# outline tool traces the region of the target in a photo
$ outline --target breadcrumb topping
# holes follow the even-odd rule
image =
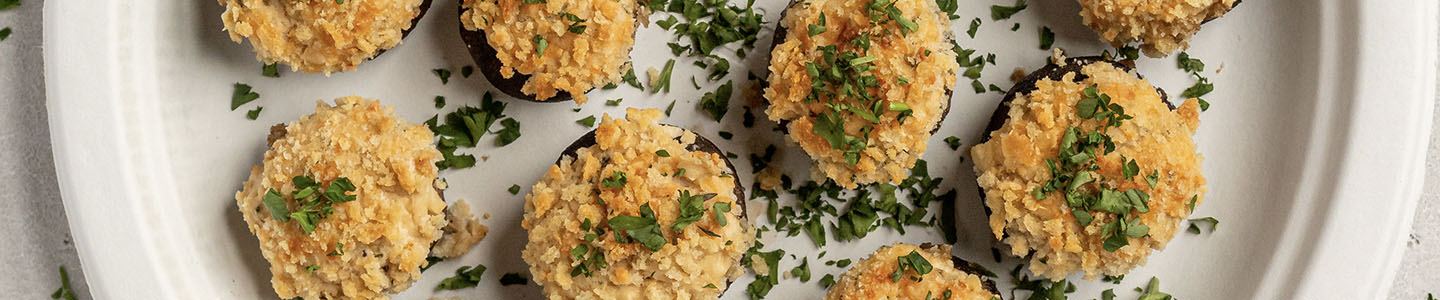
[[[1041,79],[1031,93],[1016,96],[1009,105],[1007,120],[1000,129],[990,132],[990,141],[972,147],[971,154],[987,206],[991,211],[989,222],[994,236],[1010,246],[1010,254],[1017,256],[1031,255],[1029,270],[1041,277],[1057,280],[1079,270],[1089,279],[1105,275],[1121,275],[1144,263],[1151,251],[1163,249],[1184,219],[1191,213],[1188,207],[1192,198],[1198,203],[1204,202],[1206,189],[1201,167],[1202,158],[1191,138],[1199,125],[1198,101],[1190,99],[1174,110],[1169,109],[1151,84],[1135,75],[1105,63],[1093,63],[1080,69],[1085,79],[1075,83],[1076,73],[1065,74],[1061,80]],[[1051,192],[1043,201],[1035,198],[1031,192],[1051,179],[1046,160],[1057,155],[1061,138],[1071,125],[1092,131],[1095,122],[1080,123],[1075,108],[1085,88],[1092,85],[1134,117],[1107,131],[1116,146],[1114,151],[1095,158],[1102,178],[1122,178],[1122,156],[1137,161],[1142,175],[1158,171],[1159,177],[1153,189],[1144,179],[1114,181],[1117,189],[1136,189],[1149,194],[1148,212],[1131,212],[1149,227],[1149,236],[1129,239],[1129,244],[1111,253],[1103,248],[1102,227],[1116,218],[1112,213],[1095,212],[1095,221],[1082,228],[1069,211],[1062,191]]]
[[[420,277],[419,267],[424,264],[431,244],[440,238],[442,227],[446,226],[445,203],[433,185],[438,171],[434,164],[441,154],[432,145],[433,134],[424,126],[407,122],[394,116],[393,110],[375,101],[352,96],[335,100],[335,106],[317,102],[315,113],[285,126],[285,134],[270,144],[262,163],[252,168],[249,177],[235,197],[239,209],[250,231],[257,237],[263,255],[270,264],[272,286],[281,299],[387,299],[386,294],[403,290]],[[307,235],[296,223],[273,219],[262,200],[267,190],[274,189],[286,196],[295,191],[292,177],[309,176],[323,183],[345,176],[354,184],[356,200],[333,204],[333,214],[317,221],[314,231]],[[294,199],[285,199],[293,207]]]
[[[488,44],[496,50],[501,75],[509,79],[517,72],[531,76],[520,90],[539,99],[549,99],[561,91],[567,92],[579,103],[583,104],[587,98],[585,94],[590,89],[619,81],[634,43],[637,5],[635,0],[586,0],[548,1],[526,5],[525,0],[462,0],[461,22],[466,30],[484,30]],[[577,24],[584,26],[583,33],[570,31],[577,19],[584,20]],[[536,40],[544,40],[543,52]]]
[[[440,258],[453,258],[462,256],[467,253],[473,246],[481,241],[487,236],[489,228],[481,223],[471,212],[469,204],[464,201],[457,201],[454,205],[449,206],[446,210],[446,215],[449,222],[443,229],[442,237],[432,246],[431,255]]]
[[[626,119],[616,120],[607,115],[595,131],[596,143],[563,157],[551,167],[526,197],[525,213],[522,225],[528,232],[529,241],[522,253],[535,282],[543,287],[546,297],[552,299],[590,298],[611,299],[712,299],[718,297],[728,284],[744,272],[739,261],[754,239],[749,223],[742,219],[742,208],[736,198],[734,173],[719,154],[688,150],[698,137],[692,132],[658,123],[664,113],[654,109],[628,109]],[[666,240],[665,244],[654,252],[637,243],[617,243],[616,231],[608,228],[590,244],[602,251],[607,266],[590,276],[572,276],[572,266],[580,264],[572,258],[571,250],[585,242],[584,235],[595,231],[581,229],[586,219],[597,227],[604,227],[605,221],[620,216],[637,216],[646,203],[652,208]],[[678,197],[682,190],[694,194],[715,193],[702,205],[707,209],[698,221],[675,232],[670,226],[679,216]],[[626,180],[622,186],[607,186],[602,182],[616,172],[625,173]],[[716,222],[715,203],[727,203],[732,209],[720,215],[726,225]]]
[[[1097,32],[1101,37],[1117,47],[1132,42],[1141,42],[1141,48],[1148,57],[1162,57],[1175,51],[1187,48],[1189,40],[1200,28],[1203,22],[1223,16],[1236,4],[1237,0],[1079,0],[1083,22]]]
[[[993,294],[985,288],[980,277],[958,269],[953,265],[950,254],[951,248],[947,245],[934,245],[930,247],[924,247],[903,243],[897,243],[879,249],[869,257],[859,262],[843,274],[835,286],[831,288],[826,297],[830,300],[863,299],[935,299],[980,300],[998,299],[998,295]],[[899,266],[898,259],[913,252],[920,254],[933,268],[930,272],[919,276],[912,270],[906,270],[897,282],[892,276]],[[943,297],[948,292],[950,297]]]
[[[792,4],[780,24],[789,30],[784,41],[773,49],[770,67],[769,85],[763,93],[769,104],[766,110],[769,119],[787,125],[789,139],[796,141],[813,160],[812,176],[821,182],[826,176],[846,188],[853,188],[859,184],[882,182],[897,183],[908,176],[908,172],[925,151],[932,131],[939,124],[949,100],[947,92],[956,85],[958,67],[950,40],[949,20],[933,1],[898,1],[894,6],[917,25],[915,31],[902,35],[895,25],[876,26],[866,12],[870,0],[811,0]],[[876,57],[871,72],[880,82],[871,92],[890,103],[906,104],[912,113],[901,122],[897,119],[899,112],[891,111],[879,117],[856,163],[847,162],[844,151],[834,149],[825,138],[813,132],[817,116],[830,109],[824,101],[808,101],[812,85],[812,77],[807,71],[807,65],[822,56],[817,47],[834,45],[842,51],[856,51],[851,41],[863,33],[871,33],[871,46],[868,54]],[[848,135],[861,136],[861,125],[870,122],[855,114],[846,114],[844,124]],[[825,32],[810,37],[807,29],[812,24],[820,24],[822,13],[825,18]]]
[[[422,14],[420,7],[424,0],[349,0],[339,3],[335,1],[251,0],[218,0],[225,9],[221,16],[224,26],[232,41],[239,43],[247,39],[254,48],[258,60],[265,64],[282,63],[300,72],[317,72],[327,74],[355,70],[358,65],[383,51],[399,45],[405,31],[411,28],[413,20]]]

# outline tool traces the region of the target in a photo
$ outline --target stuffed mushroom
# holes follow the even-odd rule
[[[239,43],[247,39],[254,49],[257,59],[266,64],[284,64],[296,71],[328,74],[355,70],[361,64],[400,44],[403,38],[415,27],[430,5],[430,0],[218,0],[225,10],[221,15],[224,27],[232,40]]]
[[[558,102],[572,99],[583,104],[587,99],[585,93],[594,88],[618,82],[629,67],[629,53],[635,42],[634,36],[641,6],[634,0],[559,0],[541,1],[519,0],[460,0],[461,36],[474,62],[492,85],[512,97],[541,102]]]
[[[487,229],[477,223],[464,203],[448,208],[442,196],[435,163],[441,156],[432,143],[433,136],[427,127],[396,118],[392,110],[376,101],[353,97],[338,98],[333,105],[317,104],[316,112],[295,122],[273,127],[262,163],[254,167],[235,198],[237,206],[250,231],[257,237],[262,254],[269,263],[272,287],[281,299],[386,299],[387,295],[404,290],[420,277],[420,269],[431,255],[446,257],[460,256],[485,235]],[[438,245],[435,253],[431,252],[432,245]]]
[[[605,116],[599,127],[571,144],[526,196],[522,226],[530,237],[522,252],[534,281],[543,287],[546,298],[653,299],[717,298],[744,271],[740,260],[755,239],[744,213],[743,192],[733,167],[714,144],[688,130],[658,123],[664,113],[653,109],[629,109],[624,120]]]
[[[1105,40],[1117,47],[1137,41],[1146,55],[1152,57],[1162,57],[1176,51],[1188,48],[1190,38],[1199,31],[1202,24],[1222,16],[1231,10],[1241,0],[1079,0],[1084,24],[1091,28]]]
[[[899,183],[925,151],[930,138],[948,111],[951,91],[957,81],[958,64],[952,47],[949,20],[934,1],[852,0],[805,0],[792,3],[785,11],[775,36],[764,94],[768,118],[781,124],[789,135],[813,160],[812,177],[830,179],[847,188],[870,183]]]
[[[1153,250],[1163,249],[1195,206],[1205,201],[1206,181],[1201,171],[1201,157],[1191,137],[1199,127],[1199,99],[1189,99],[1177,107],[1168,106],[1163,94],[1126,65],[1095,57],[1065,58],[1057,52],[1051,63],[1031,74],[1009,91],[983,135],[983,142],[970,149],[993,235],[1007,245],[1012,256],[1029,257],[1030,272],[1056,281],[1078,271],[1087,278],[1121,275],[1144,263]]]
[[[980,277],[987,273],[982,267],[952,256],[950,246],[926,244],[919,245],[897,243],[879,249],[869,257],[857,263],[844,273],[824,298],[831,300],[868,299],[931,299],[986,300],[999,299],[999,293],[992,279]]]

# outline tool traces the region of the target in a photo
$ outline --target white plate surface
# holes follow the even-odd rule
[[[231,43],[220,28],[215,1],[103,1],[51,0],[45,10],[47,95],[56,163],[68,215],[93,294],[102,299],[249,299],[274,297],[256,243],[235,212],[232,195],[260,157],[267,127],[309,113],[317,100],[355,94],[384,100],[408,120],[423,121],[436,113],[430,98],[443,94],[452,105],[478,103],[480,93],[492,89],[479,74],[442,85],[429,71],[434,68],[454,68],[472,63],[457,38],[455,0],[439,0],[404,44],[354,72],[327,77],[286,72],[282,79],[262,78],[248,46]],[[1211,76],[1217,87],[1197,136],[1211,193],[1195,216],[1217,216],[1222,222],[1218,232],[1199,236],[1182,234],[1119,285],[1083,281],[1073,298],[1096,298],[1101,290],[1114,288],[1123,295],[1152,276],[1161,277],[1165,291],[1187,299],[1355,299],[1383,297],[1389,288],[1419,191],[1434,88],[1435,4],[1428,1],[1272,1],[1249,1],[1196,35],[1191,53],[1221,73]],[[474,168],[442,173],[452,185],[447,194],[491,213],[491,235],[468,256],[440,264],[398,299],[426,299],[435,283],[461,265],[483,264],[491,267],[479,288],[436,294],[480,298],[538,298],[537,287],[501,287],[495,280],[501,273],[525,271],[518,254],[525,237],[518,225],[523,200],[504,191],[512,184],[529,187],[566,144],[586,130],[572,122],[585,116],[621,112],[599,100],[624,97],[623,105],[661,108],[678,99],[672,121],[713,138],[720,129],[737,133],[720,146],[743,157],[736,162],[747,185],[751,178],[744,156],[776,143],[791,177],[806,178],[805,159],[800,150],[769,131],[768,121],[748,130],[739,121],[745,100],[737,96],[725,121],[717,124],[693,109],[701,93],[688,85],[690,60],[679,60],[673,93],[657,96],[630,89],[593,93],[581,112],[571,112],[572,104],[538,104],[512,101],[507,113],[522,122],[524,136],[508,147],[481,146],[472,153],[491,157]],[[961,33],[972,16],[986,21],[976,38],[959,37],[962,46],[998,55],[999,65],[988,68],[983,81],[1004,86],[1012,68],[1035,69],[1047,55],[1036,47],[1038,26],[1048,26],[1058,34],[1056,44],[1077,54],[1094,53],[1104,47],[1080,22],[1072,1],[1035,1],[1013,20],[994,22],[987,17],[990,1],[962,1],[962,17],[952,27]],[[962,82],[953,100],[953,109],[926,154],[933,175],[946,178],[944,188],[958,190],[959,254],[1004,274],[1018,259],[997,264],[989,258],[992,241],[975,191],[974,174],[940,139],[952,134],[973,145],[1000,97],[992,93],[976,95]],[[878,246],[896,241],[942,241],[935,230],[916,230],[904,236],[883,229],[859,242],[830,244],[827,259],[863,257]],[[640,70],[661,65],[668,57],[668,34],[654,28],[642,30],[633,58]],[[1190,83],[1171,58],[1141,60],[1140,71],[1156,84],[1176,94]],[[234,81],[254,85],[266,110],[257,122],[227,108]],[[817,251],[805,238],[765,235],[766,244],[809,257],[815,277],[843,271],[815,263]],[[814,281],[783,280],[771,299],[815,298],[823,292]],[[743,91],[746,66],[762,74],[766,55],[752,55],[729,76]],[[759,0],[772,25],[784,1]],[[726,298],[741,299],[748,276],[727,293]],[[751,216],[762,215],[764,202],[751,202]],[[788,257],[780,264],[787,269],[799,262]],[[768,30],[757,48],[768,49]]]

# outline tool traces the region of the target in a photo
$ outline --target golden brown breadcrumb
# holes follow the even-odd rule
[[[252,168],[249,177],[234,198],[250,231],[255,235],[272,274],[271,284],[280,298],[333,299],[387,299],[386,294],[403,290],[420,277],[419,269],[447,221],[444,215],[445,204],[434,185],[438,171],[434,163],[441,155],[432,145],[433,134],[424,126],[398,119],[391,108],[383,106],[378,102],[357,97],[335,99],[335,106],[317,102],[315,113],[285,125],[285,134],[270,144],[262,163]],[[296,190],[291,178],[309,175],[324,185],[343,176],[353,182],[355,200],[333,204],[333,214],[315,221],[315,230],[307,234],[296,223],[273,218],[261,200],[270,188],[285,196],[288,206],[298,205],[289,196]]]
[[[766,110],[769,119],[787,125],[789,138],[797,142],[815,163],[811,175],[819,181],[828,178],[847,188],[878,182],[897,183],[908,176],[908,172],[925,151],[932,131],[942,119],[949,100],[947,93],[956,85],[958,67],[950,40],[949,20],[933,1],[900,1],[894,6],[917,25],[914,32],[901,34],[895,25],[877,25],[866,12],[871,0],[808,0],[796,3],[787,9],[781,25],[789,30],[784,40],[772,50],[769,85],[763,93],[769,104]],[[842,51],[858,51],[851,41],[863,32],[871,34],[871,47],[867,54],[875,57],[873,74],[880,83],[871,92],[890,103],[900,103],[908,106],[912,113],[902,122],[898,120],[899,112],[889,111],[880,117],[855,165],[848,162],[843,151],[833,148],[825,138],[813,132],[817,115],[831,108],[821,101],[807,101],[811,93],[812,80],[806,65],[821,59],[817,47],[834,45]],[[852,136],[860,136],[860,125],[870,122],[855,114],[845,114],[846,133]],[[822,13],[826,19],[826,31],[814,36],[807,34],[808,25],[818,24]]]
[[[359,64],[378,55],[382,51],[399,45],[405,31],[411,28],[413,20],[420,15],[422,0],[348,0],[343,2],[314,0],[297,1],[291,0],[217,0],[226,10],[221,16],[224,27],[232,40],[238,43],[247,38],[255,51],[257,59],[265,64],[282,63],[297,71],[327,74],[355,70]]]
[[[431,255],[440,258],[453,258],[462,256],[487,236],[489,228],[481,223],[472,213],[467,202],[463,201],[458,201],[446,209],[446,215],[449,222],[443,229],[442,237],[432,246]]]
[[[1152,250],[1163,249],[1190,211],[1187,205],[1194,196],[1198,203],[1205,200],[1205,179],[1201,171],[1201,158],[1191,137],[1199,125],[1197,100],[1191,99],[1172,111],[1151,84],[1135,75],[1107,63],[1094,63],[1083,67],[1079,73],[1066,73],[1061,80],[1042,79],[1037,82],[1035,90],[1015,97],[1006,112],[1008,119],[1000,129],[990,132],[990,140],[973,147],[971,151],[978,182],[984,193],[986,205],[991,211],[989,222],[994,236],[1010,246],[1010,253],[1017,256],[1031,255],[1029,270],[1042,277],[1057,280],[1075,272],[1083,272],[1088,279],[1103,275],[1121,275],[1144,263]],[[1112,213],[1095,212],[1095,221],[1082,228],[1069,210],[1062,191],[1054,191],[1042,199],[1036,199],[1031,192],[1052,178],[1045,160],[1057,156],[1060,138],[1071,125],[1091,130],[1096,122],[1079,123],[1075,107],[1086,87],[1092,85],[1134,117],[1107,131],[1116,146],[1114,151],[1096,158],[1100,169],[1096,171],[1102,178],[1123,178],[1121,156],[1137,161],[1141,175],[1159,171],[1158,184],[1152,189],[1140,176],[1130,180],[1115,180],[1116,189],[1137,189],[1150,195],[1147,213],[1133,212],[1149,229],[1149,236],[1129,239],[1129,244],[1113,252],[1103,249],[1102,226],[1116,219]],[[1081,73],[1088,78],[1073,82]]]
[[[637,4],[635,0],[585,0],[551,1],[527,4],[524,0],[462,0],[463,11],[460,18],[465,30],[484,31],[488,44],[496,50],[501,75],[509,79],[517,72],[531,76],[520,90],[536,99],[549,99],[561,91],[567,92],[579,103],[583,104],[587,98],[585,94],[590,89],[619,81],[629,58],[630,51],[634,44]],[[576,22],[565,14],[581,19],[585,29],[580,34],[569,30]],[[544,52],[540,51],[537,40],[545,40]]]
[[[1219,18],[1229,11],[1238,1],[1234,0],[1079,0],[1083,22],[1094,30],[1105,40],[1118,47],[1131,42],[1140,42],[1142,51],[1149,57],[1162,57],[1175,51],[1188,48],[1189,39],[1200,29],[1202,23],[1210,19]]]
[[[859,262],[844,273],[834,287],[832,287],[825,298],[829,300],[918,299],[989,300],[999,297],[988,290],[979,276],[957,269],[952,262],[949,245],[931,245],[924,247],[903,243],[897,243],[879,249],[869,257]],[[917,275],[915,270],[906,269],[898,282],[892,276],[899,266],[898,259],[913,252],[918,253],[934,268],[924,275]]]
[[[735,193],[734,173],[719,154],[687,149],[698,138],[693,132],[658,123],[664,113],[653,109],[628,109],[626,119],[616,120],[607,115],[595,131],[595,145],[578,149],[573,156],[567,155],[549,169],[526,197],[523,225],[530,237],[522,253],[535,282],[543,287],[546,297],[552,299],[715,299],[733,279],[744,273],[738,261],[755,239],[749,224],[742,217],[742,209]],[[639,216],[643,204],[651,207],[667,242],[655,252],[637,243],[620,243],[605,221],[621,216]],[[700,219],[676,232],[671,226],[679,216],[678,195],[687,190],[693,195],[713,193],[714,197],[703,202],[705,211]],[[572,258],[572,250],[583,244],[602,251],[607,267],[595,270],[592,275],[572,275],[572,268],[579,263]],[[590,243],[583,236],[597,231],[581,229],[586,220],[604,231]],[[604,186],[604,179],[613,178],[617,171],[626,175],[623,186]],[[716,220],[716,203],[728,204],[732,210],[722,214],[724,225]]]

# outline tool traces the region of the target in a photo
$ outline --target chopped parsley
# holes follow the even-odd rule
[[[1041,26],[1039,33],[1040,45],[1040,49],[1045,50],[1050,50],[1054,42],[1055,36],[1053,31],[1047,26]]]
[[[517,184],[512,184],[512,186],[507,189],[508,192],[513,195],[518,195],[519,191],[520,193],[521,187]]]
[[[763,27],[764,14],[753,9],[754,1],[747,1],[744,7],[731,5],[726,1],[702,0],[651,0],[647,4],[653,12],[671,14],[656,24],[671,32],[677,43],[672,43],[672,50],[677,56],[686,54],[697,59],[696,65],[710,70],[710,80],[717,80],[727,74],[730,65],[727,59],[714,54],[716,49],[740,41],[740,46],[735,53],[743,59],[747,51],[753,48]]]
[[[979,28],[982,24],[982,20],[978,17],[973,19],[970,23],[966,32],[970,38],[974,38]]]
[[[1016,0],[1016,3],[1012,6],[992,5],[990,8],[992,20],[1003,20],[1011,18],[1015,14],[1027,8],[1026,0]],[[1016,25],[1018,28],[1018,23]]]
[[[506,118],[504,111],[507,104],[493,99],[492,93],[486,92],[482,98],[480,107],[462,106],[455,111],[445,115],[443,119],[444,125],[437,124],[441,121],[439,116],[426,122],[429,127],[439,138],[436,148],[442,153],[442,160],[435,163],[440,170],[452,168],[459,169],[471,167],[475,165],[475,156],[467,154],[456,155],[455,151],[459,148],[468,148],[476,146],[481,137],[488,132],[491,126],[496,122]],[[507,128],[500,131],[503,141],[497,140],[497,144],[507,144],[519,136],[519,123],[513,120],[501,124]]]
[[[821,287],[827,289],[831,287],[837,283],[833,274],[827,274],[821,278],[818,282]]]
[[[1207,111],[1210,106],[1209,102],[1201,98],[1214,90],[1214,86],[1207,77],[1203,76],[1205,65],[1200,59],[1192,58],[1187,52],[1181,52],[1177,57],[1177,61],[1178,67],[1189,74],[1196,79],[1195,83],[1183,91],[1181,96],[1184,98],[1196,98],[1202,111]]]
[[[235,83],[232,94],[231,105],[231,112],[243,105],[258,99],[260,96],[257,92],[253,91],[251,86],[243,83]]]
[[[961,16],[957,15],[958,5],[958,0],[935,0],[937,4],[941,11],[946,13],[951,21],[952,20],[959,19]]]
[[[613,171],[610,177],[603,178],[601,183],[602,187],[609,189],[616,189],[624,187],[627,181],[626,173],[619,171]]]
[[[728,111],[728,107],[733,91],[733,81],[728,81],[715,89],[715,91],[705,93],[697,104],[698,108],[718,122],[723,119]]]
[[[671,82],[675,61],[674,59],[669,59],[666,63],[661,71],[659,72],[657,77],[650,78],[651,84],[651,93],[663,92],[668,93],[670,92]]]
[[[357,189],[347,177],[338,177],[322,188],[321,184],[313,178],[308,176],[297,176],[292,178],[294,189],[289,198],[296,203],[292,208],[284,197],[274,188],[268,190],[262,199],[272,218],[281,222],[295,221],[306,234],[312,233],[315,229],[315,223],[319,221],[333,213],[333,204],[354,201],[357,197],[351,194]]]
[[[604,251],[595,244],[599,237],[604,234],[604,230],[592,224],[590,219],[585,219],[581,224],[581,229],[586,232],[582,239],[584,243],[578,244],[569,251],[570,259],[576,263],[570,267],[572,267],[570,274],[573,277],[582,275],[587,277],[592,276],[595,271],[601,270],[607,268],[608,264],[605,259]]]
[[[742,265],[755,269],[754,263],[756,263],[755,258],[760,258],[759,263],[765,263],[766,274],[755,274],[755,279],[747,287],[745,292],[749,299],[763,299],[779,281],[779,262],[786,252],[782,249],[777,249],[767,252],[760,252],[763,244],[757,241],[747,252],[742,258]]]
[[[497,132],[496,145],[499,146],[505,146],[511,144],[521,136],[520,129],[520,123],[512,118],[507,118],[500,121],[502,128]]]
[[[68,273],[64,266],[58,266],[59,271],[60,285],[50,296],[51,299],[76,300],[77,298],[70,284]],[[18,0],[12,2],[0,1],[0,10],[7,9],[13,6],[5,6],[8,5],[18,5]]]
[[[575,121],[578,124],[584,126],[587,128],[593,127],[596,121],[596,117],[592,115]]]
[[[618,98],[614,99],[606,100],[605,103],[606,106],[617,106],[625,99],[621,98]]]
[[[533,36],[532,41],[536,49],[537,56],[543,56],[544,52],[548,46],[548,41],[542,36],[537,34]]]
[[[280,74],[278,68],[278,63],[273,63],[262,66],[262,76],[267,77],[275,78],[279,78]]]
[[[447,84],[452,74],[452,72],[448,69],[439,68],[441,69],[433,69],[432,72],[434,74],[442,81],[442,85]]]
[[[483,265],[477,265],[472,267],[468,266],[463,266],[457,269],[454,276],[444,279],[436,286],[435,290],[455,290],[474,287],[478,285],[487,267]]]
[[[944,141],[947,145],[947,146],[953,150],[958,150],[958,149],[962,144],[959,138],[954,136],[950,136],[945,138],[944,137]]]
[[[446,98],[442,96],[435,96],[434,100],[433,100],[435,107],[435,108],[439,109],[443,108],[446,104]]]
[[[1161,291],[1160,291],[1158,278],[1152,277],[1147,284],[1138,300],[1170,300],[1174,298],[1170,295]]]
[[[823,33],[827,31],[827,19],[825,14],[822,11],[817,22],[813,24],[808,25],[808,35],[813,37]]]
[[[521,285],[528,285],[529,279],[526,277],[517,273],[504,273],[499,280],[499,281],[502,286]]]
[[[712,193],[693,195],[687,190],[681,190],[680,196],[677,198],[679,214],[670,227],[671,231],[681,231],[687,226],[701,220],[707,208],[704,206],[704,202],[715,197],[718,194]]]
[[[752,199],[763,197],[770,199],[766,214],[776,231],[792,235],[804,234],[817,246],[824,246],[830,237],[839,242],[857,240],[882,227],[887,227],[904,234],[908,226],[934,227],[940,223],[937,213],[932,215],[933,205],[953,200],[957,194],[952,190],[941,194],[937,192],[942,179],[929,177],[926,161],[919,160],[911,171],[911,175],[898,185],[882,184],[865,185],[853,191],[846,191],[831,181],[820,183],[809,181],[791,190],[787,177],[782,177],[782,186],[795,196],[797,203],[781,207],[774,192],[766,194],[761,188],[751,195]],[[901,196],[910,200],[908,204],[900,202]],[[837,203],[844,205],[844,211],[837,207]]]
[[[1192,234],[1199,234],[1203,231],[1199,224],[1208,224],[1209,232],[1213,233],[1217,228],[1219,222],[1216,218],[1212,217],[1204,217],[1202,218],[1197,218],[1188,220],[1190,224],[1186,231]]]
[[[255,120],[259,117],[261,112],[263,109],[263,107],[259,107],[257,106],[256,108],[246,112],[246,118],[250,120]]]
[[[797,278],[802,282],[807,282],[811,279],[811,275],[808,263],[808,258],[805,258],[800,265],[798,265],[790,270],[790,276]]]
[[[621,215],[611,218],[608,222],[609,227],[619,233],[624,233],[615,235],[618,241],[624,243],[634,242],[639,243],[651,251],[657,251],[666,243],[666,239],[661,231],[654,213],[650,205],[647,203],[640,206],[640,216]]]
[[[17,7],[21,4],[20,0],[0,0],[0,11],[12,9]]]
[[[891,278],[893,282],[900,282],[904,274],[906,269],[912,270],[917,276],[913,281],[920,281],[919,276],[922,276],[932,271],[933,267],[925,258],[916,251],[912,250],[909,254],[897,257],[897,265],[896,270],[892,273]]]
[[[570,33],[579,34],[584,34],[588,26],[584,24],[587,20],[581,18],[573,14],[565,12],[560,15],[570,22],[567,29]]]

